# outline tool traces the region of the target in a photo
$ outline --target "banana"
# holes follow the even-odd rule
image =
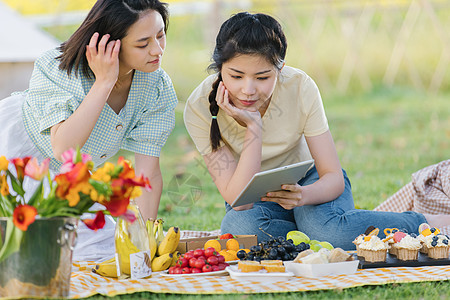
[[[155,257],[152,261],[151,266],[153,272],[156,272],[165,270],[170,267],[171,263],[172,263],[173,255],[172,253],[166,253],[166,254],[159,256]]]
[[[181,255],[182,254],[178,251],[174,251],[176,252],[173,252],[173,258],[170,266],[176,266],[176,263],[179,258]]]
[[[159,219],[155,221],[156,226],[156,230],[154,225],[154,231],[156,236],[156,232],[157,230],[157,234],[156,241],[158,246],[160,245],[164,238],[163,226],[163,222],[164,223],[162,219]]]
[[[94,268],[92,268],[92,272],[93,272],[102,276],[108,277],[117,278],[117,270],[115,258],[112,258],[112,259],[96,264]]]
[[[149,241],[151,256],[152,261],[156,254],[158,246],[155,238],[155,233],[153,229],[153,226],[154,222],[149,219],[146,222],[146,226],[148,234],[149,240]]]
[[[157,255],[160,256],[167,253],[173,253],[177,248],[180,238],[180,231],[178,227],[171,227],[161,242],[158,246]]]

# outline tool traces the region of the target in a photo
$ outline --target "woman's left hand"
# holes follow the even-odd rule
[[[269,201],[277,203],[285,209],[290,210],[297,207],[304,205],[302,197],[302,191],[303,187],[297,184],[293,185],[288,185],[286,184],[281,186],[282,190],[280,191],[275,191],[267,193],[266,196],[261,199],[261,201]]]

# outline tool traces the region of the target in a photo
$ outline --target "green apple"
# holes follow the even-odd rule
[[[293,240],[294,245],[297,245],[301,243],[301,242],[308,243],[309,243],[310,239],[306,234],[300,231],[298,231],[294,230],[287,233],[286,240],[291,239]]]
[[[322,246],[322,247],[327,249],[330,250],[334,249],[333,245],[331,243],[324,241],[322,242],[317,243]]]
[[[317,240],[310,240],[309,243],[311,245],[317,244],[320,242]]]

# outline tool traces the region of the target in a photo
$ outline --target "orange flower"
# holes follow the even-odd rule
[[[29,155],[28,157],[20,158],[16,158],[12,159],[12,161],[16,169],[17,173],[17,178],[22,182],[24,178],[24,170],[28,162],[31,158]]]
[[[26,165],[24,172],[25,170],[25,175],[39,181],[43,179],[47,174],[49,169],[50,158],[45,159],[40,166],[36,158],[32,158]]]
[[[9,195],[9,184],[8,186],[6,175],[1,175],[0,178],[0,194],[4,196]]]
[[[122,167],[123,168],[119,174],[118,175],[119,178],[126,179],[133,179],[135,176],[135,172],[131,165],[131,164],[127,159],[126,161],[123,157],[119,157],[117,165]]]
[[[37,210],[35,207],[27,205],[19,205],[14,209],[13,216],[13,222],[17,228],[18,228],[23,231],[27,230],[29,225],[33,223],[37,214]]]
[[[97,231],[99,229],[103,228],[105,224],[105,220],[103,211],[98,211],[94,219],[86,219],[82,220],[89,229]]]
[[[85,185],[89,185],[88,181],[90,176],[89,172],[90,168],[88,164],[80,162],[73,167],[71,171],[55,176],[55,180],[58,185],[56,189],[56,195],[60,198],[69,200],[69,206],[73,207],[77,205],[80,199],[79,196],[79,192],[83,191],[87,191],[90,189]]]

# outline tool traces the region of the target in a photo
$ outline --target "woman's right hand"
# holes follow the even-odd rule
[[[119,62],[120,40],[112,41],[108,41],[111,35],[107,34],[103,35],[98,43],[99,33],[95,32],[92,36],[89,43],[86,47],[86,56],[89,66],[93,72],[97,81],[103,81],[114,85],[116,83],[119,73]]]
[[[234,118],[238,123],[243,124],[248,127],[253,124],[258,125],[260,128],[262,125],[261,114],[257,109],[253,108],[249,108],[248,110],[240,109],[235,106],[231,103],[229,98],[228,91],[222,82],[220,82],[218,88],[216,97],[216,101],[219,107],[223,110],[230,116]]]

